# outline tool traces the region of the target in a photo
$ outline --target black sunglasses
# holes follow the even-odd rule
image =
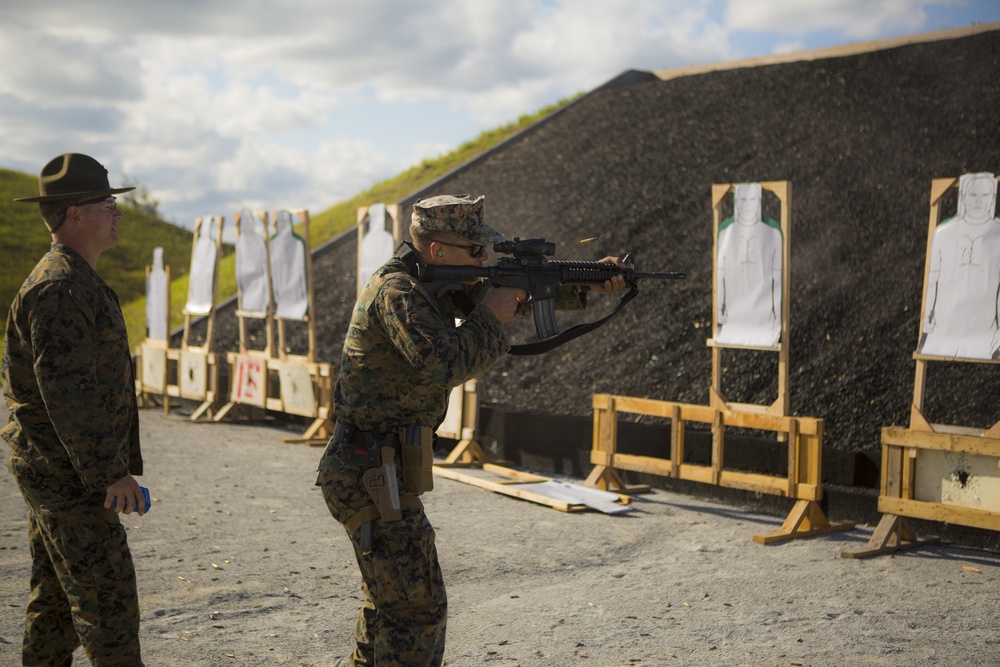
[[[481,258],[486,249],[486,246],[477,244],[473,245],[462,245],[440,241],[436,242],[442,245],[464,249],[469,251],[471,257],[475,259]]]

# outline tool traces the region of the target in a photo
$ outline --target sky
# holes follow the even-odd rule
[[[126,182],[146,186],[165,220],[190,228],[197,216],[224,215],[228,224],[237,209],[307,209],[316,214],[426,159],[444,154],[486,131],[602,84],[629,69],[656,71],[1000,22],[1000,2],[992,0],[280,0],[2,0],[0,10],[0,167],[33,174],[62,152],[83,152],[106,165],[113,187]]]

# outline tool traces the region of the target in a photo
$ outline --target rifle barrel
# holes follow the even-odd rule
[[[636,279],[648,278],[659,279],[686,279],[686,273],[682,272],[635,272],[632,276]]]

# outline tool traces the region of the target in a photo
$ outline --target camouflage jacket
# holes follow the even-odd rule
[[[510,346],[501,324],[487,307],[479,304],[487,286],[478,284],[466,290],[475,307],[466,317],[448,295],[435,298],[411,273],[403,261],[396,256],[378,269],[367,284],[356,304],[344,346],[334,397],[335,417],[364,430],[386,432],[411,423],[436,428],[444,417],[450,389],[489,370]],[[584,296],[574,292],[557,299],[559,309],[584,307]],[[460,326],[455,325],[455,317],[465,318]]]
[[[11,469],[67,480],[68,491],[81,485],[90,492],[99,492],[127,474],[142,474],[136,395],[127,334],[117,295],[79,254],[62,244],[54,243],[21,287],[9,310],[0,376],[10,420],[0,433],[12,448]]]

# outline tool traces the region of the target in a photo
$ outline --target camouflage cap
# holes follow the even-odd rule
[[[504,235],[483,222],[483,206],[484,196],[464,195],[440,195],[417,201],[413,206],[412,223],[425,230],[451,233],[476,243],[485,245],[497,243],[504,239]]]

